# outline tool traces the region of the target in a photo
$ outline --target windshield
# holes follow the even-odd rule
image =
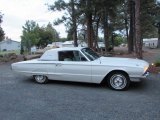
[[[92,61],[99,58],[100,56],[95,52],[91,49],[89,48],[84,48],[81,50],[84,55],[90,60]]]

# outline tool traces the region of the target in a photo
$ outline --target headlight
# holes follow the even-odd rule
[[[144,72],[146,72],[148,68],[148,66],[145,66],[144,68]]]

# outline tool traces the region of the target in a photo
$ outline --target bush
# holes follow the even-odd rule
[[[3,55],[0,54],[0,58],[3,58]]]
[[[9,61],[17,59],[17,55],[14,53],[7,53],[3,55],[0,55],[0,61],[3,62],[9,62]]]
[[[160,59],[158,60],[154,63],[156,67],[160,67]]]

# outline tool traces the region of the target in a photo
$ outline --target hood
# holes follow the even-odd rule
[[[111,57],[101,57],[99,58],[101,62],[101,64],[118,66],[127,66],[136,67],[140,67],[149,66],[149,65],[146,61],[138,59],[129,58],[125,58]]]

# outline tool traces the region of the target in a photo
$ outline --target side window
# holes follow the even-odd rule
[[[60,51],[59,53],[58,51],[59,61],[87,61],[87,59],[78,51]]]
[[[87,59],[78,51],[74,51],[74,58],[75,60],[73,61],[87,61]]]
[[[73,51],[61,51],[58,53],[59,57],[59,61],[74,61],[74,56]]]

